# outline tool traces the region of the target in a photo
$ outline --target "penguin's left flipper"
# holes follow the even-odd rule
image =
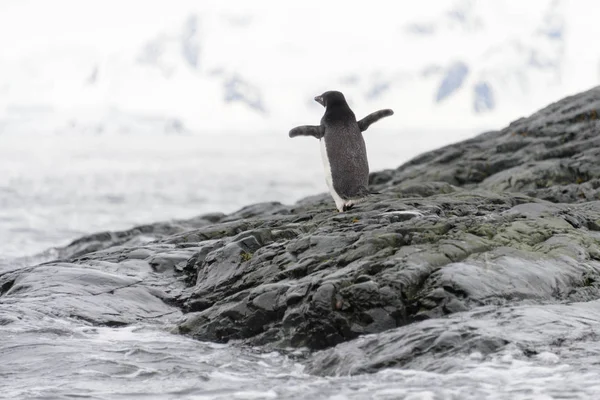
[[[312,136],[320,140],[324,135],[324,128],[321,126],[316,126],[306,125],[304,126],[299,126],[292,129],[289,133],[289,137],[292,138],[299,136]]]
[[[383,109],[385,110],[380,110],[372,113],[362,119],[358,123],[359,127],[362,132],[366,131],[370,125],[385,117],[390,116],[394,114],[393,110],[389,109]]]

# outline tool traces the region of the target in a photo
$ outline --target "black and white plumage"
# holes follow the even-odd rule
[[[343,94],[337,91],[328,91],[319,96],[314,99],[327,108],[319,126],[300,126],[293,129],[289,132],[289,137],[304,136],[312,136],[320,140],[321,146],[321,152],[327,185],[339,211],[343,212],[351,208],[355,202],[369,195],[368,185],[369,169],[366,148],[362,133],[373,123],[382,118],[392,115],[393,111],[388,109],[375,112],[358,121],[347,103]]]

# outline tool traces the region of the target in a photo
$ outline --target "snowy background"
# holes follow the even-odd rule
[[[288,139],[287,131],[298,124],[317,124],[324,110],[311,99],[327,89],[342,90],[359,118],[379,108],[392,108],[396,113],[368,131],[366,138],[372,170],[393,168],[424,151],[491,129],[497,129],[558,99],[600,83],[599,4],[594,1],[519,0],[394,2],[376,0],[356,5],[341,1],[157,1],[1,0],[0,11],[0,260],[37,253],[93,231],[124,229],[136,224],[190,217],[210,211],[233,211],[251,202],[276,200],[288,203],[325,190],[317,143],[308,138]]]
[[[518,307],[491,317],[457,313],[454,321],[466,331],[474,320],[486,337],[510,337],[513,342],[494,355],[441,353],[436,371],[386,368],[376,374],[330,377],[310,376],[296,358],[232,345],[205,343],[169,333],[169,324],[145,321],[126,327],[95,326],[70,314],[75,303],[90,316],[124,302],[140,305],[144,316],[146,297],[108,294],[106,307],[80,299],[107,284],[93,275],[76,277],[70,266],[48,283],[35,265],[56,255],[52,249],[87,233],[130,228],[134,225],[195,216],[214,211],[230,212],[257,201],[291,202],[326,190],[317,141],[312,138],[289,139],[287,131],[299,124],[317,124],[324,110],[312,98],[328,89],[343,90],[358,118],[380,108],[392,108],[396,114],[375,124],[365,134],[371,170],[394,168],[420,153],[505,125],[565,96],[596,86],[600,81],[600,3],[596,0],[381,1],[139,0],[0,0],[0,274],[25,267],[14,290],[0,287],[0,398],[195,399],[434,399],[510,399],[590,398],[599,392],[598,341],[594,341],[595,304]],[[146,267],[102,262],[95,266],[118,279],[146,279]],[[535,356],[523,357],[523,350],[538,342],[552,344]]]

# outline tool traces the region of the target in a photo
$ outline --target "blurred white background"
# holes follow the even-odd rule
[[[82,234],[105,229],[124,229],[136,224],[192,216],[211,211],[232,211],[251,202],[275,200],[290,203],[325,189],[317,142],[309,138],[288,139],[288,129],[301,124],[317,124],[324,110],[311,99],[327,89],[343,90],[358,118],[380,108],[393,108],[395,115],[376,124],[365,134],[372,169],[393,168],[422,152],[491,129],[497,129],[558,99],[595,86],[600,82],[599,5],[596,1],[518,0],[396,2],[379,0],[357,3],[338,1],[158,1],[2,0],[0,8],[0,259],[28,255],[69,241]]]

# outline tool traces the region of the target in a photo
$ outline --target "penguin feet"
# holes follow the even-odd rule
[[[338,203],[336,201],[336,206],[339,212],[345,212],[351,210],[354,206],[355,204],[351,201],[343,201]]]
[[[334,196],[335,203],[337,208],[338,212],[345,212],[350,210],[354,207],[355,203],[353,200],[345,200],[341,198],[338,196]]]
[[[342,209],[343,213],[344,212],[351,210],[354,206],[354,204],[352,203],[347,203],[349,204],[344,204],[343,208]]]

